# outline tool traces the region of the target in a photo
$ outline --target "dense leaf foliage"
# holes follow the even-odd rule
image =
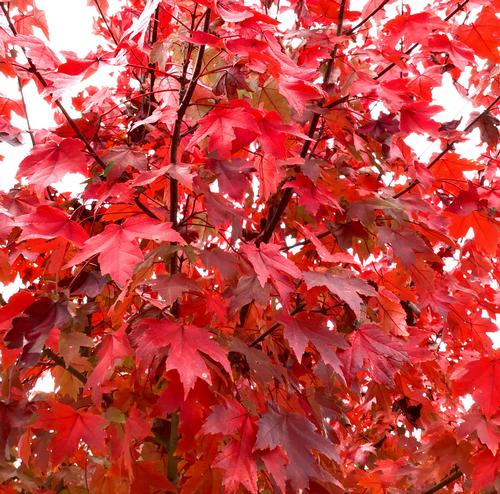
[[[498,0],[435,0],[417,5],[387,0],[352,3],[345,0],[259,0],[244,2],[213,0],[123,0],[110,8],[106,0],[89,0],[101,46],[84,58],[51,48],[45,16],[34,0],[17,0],[1,3],[0,64],[1,76],[20,83],[18,97],[1,97],[0,136],[4,146],[26,145],[28,155],[18,164],[17,185],[0,195],[0,282],[20,287],[0,307],[0,493],[16,493],[330,493],[477,492],[500,490],[500,354],[490,339],[498,309],[498,96],[500,88]],[[32,130],[22,91],[32,83],[53,109],[56,127]],[[447,121],[439,115],[448,102],[437,97],[443,83],[470,103],[473,113]],[[57,184],[68,173],[83,174],[84,191],[75,195]],[[96,87],[90,77],[104,69],[116,75],[109,87]],[[429,158],[410,146],[416,138],[434,150]],[[476,139],[476,159],[462,153]]]

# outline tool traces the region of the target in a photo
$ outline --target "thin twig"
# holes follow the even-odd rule
[[[444,22],[446,22],[463,9],[463,7],[470,1],[466,0],[458,5],[449,15],[445,17]],[[395,62],[392,62],[381,71],[377,75],[373,80],[377,80],[380,78],[397,65]],[[408,49],[404,53],[404,55],[409,55],[421,44],[415,43]]]
[[[281,323],[276,322],[268,329],[249,344],[249,347],[254,347],[256,346],[268,336],[281,326]],[[291,313],[290,311],[290,316],[292,316],[300,312],[304,309],[303,305],[299,304]]]
[[[142,202],[138,196],[134,198],[134,200],[135,204],[148,216],[156,220],[160,220],[160,218],[153,212]]]
[[[283,251],[286,251],[312,243],[312,240],[308,239],[304,239],[304,240],[298,242],[292,245],[283,247],[279,250]],[[332,233],[328,230],[316,235],[317,240],[325,237],[331,234]]]
[[[104,162],[99,156],[88,140],[70,115],[60,101],[57,98],[54,102],[66,119],[68,123],[77,136],[84,144],[88,152],[101,167],[106,168],[106,164]],[[48,84],[31,59],[26,55],[26,51],[23,47],[22,50],[26,57],[30,70],[40,82],[44,88],[48,88]],[[4,14],[10,28],[14,36],[19,35],[10,17],[9,11],[4,2],[0,2],[0,7]]]
[[[491,104],[468,124],[462,132],[466,133],[473,128],[476,123],[497,104],[500,100],[500,96],[498,96]],[[459,141],[455,141],[449,142],[445,147],[427,166],[427,170],[429,170],[447,154],[453,147]],[[417,179],[415,179],[405,188],[393,196],[393,198],[398,198],[411,190],[421,182]]]
[[[445,17],[444,22],[446,22],[463,9],[463,8],[470,0],[466,0],[459,4],[449,15]],[[395,67],[396,63],[392,62],[386,66],[383,70],[376,75],[373,79],[377,80]],[[348,95],[340,98],[336,100],[325,106],[325,108],[330,108],[337,105],[350,97]],[[363,24],[377,12],[386,4],[383,1],[372,13],[363,20]],[[418,43],[414,43],[403,55],[408,55],[412,53],[419,45]],[[347,32],[347,34],[353,34],[354,28],[352,30]],[[362,24],[359,24],[354,27],[358,29]]]
[[[358,29],[362,26],[375,15],[391,0],[383,0],[375,9],[353,27],[344,34],[347,35],[351,35]]]
[[[22,82],[19,76],[17,76],[19,90],[21,98],[22,104],[24,110],[24,114],[28,131],[33,147],[36,146],[36,141],[33,134],[33,129],[30,120],[29,116],[26,102],[22,85]]]
[[[111,29],[110,25],[107,20],[104,14],[98,1],[99,0],[94,0],[94,3],[105,25],[115,44],[118,45],[119,43],[117,39]]]

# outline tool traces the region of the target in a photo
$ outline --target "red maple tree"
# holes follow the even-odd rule
[[[46,18],[34,0],[1,2],[0,72],[20,84],[18,98],[1,97],[0,139],[9,145],[33,144],[17,170],[18,185],[0,195],[0,282],[18,282],[21,288],[0,307],[0,493],[308,493],[500,492],[500,355],[489,336],[498,307],[498,133],[500,6],[499,0],[435,0],[420,11],[394,0],[368,0],[360,12],[346,0],[254,0],[127,0],[111,13],[106,0],[89,0],[101,46],[84,58],[48,48]],[[31,129],[22,90],[32,81],[53,109],[58,126],[49,130]],[[472,116],[444,122],[435,119],[444,103],[434,97],[445,79],[475,108]],[[116,69],[116,86],[104,89],[90,84],[63,104],[61,96],[104,66]],[[70,171],[84,175],[85,191],[75,196],[53,186]],[[424,161],[407,143],[414,132],[440,150]],[[462,156],[460,145],[476,135],[481,141],[477,160]],[[51,375],[54,389],[36,390],[37,381]]]

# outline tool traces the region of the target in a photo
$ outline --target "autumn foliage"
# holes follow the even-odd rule
[[[0,63],[1,77],[19,81],[19,94],[0,98],[0,138],[6,146],[26,145],[26,157],[19,163],[16,186],[0,195],[0,282],[20,287],[0,307],[0,494],[257,493],[365,493],[500,492],[500,354],[490,339],[498,309],[498,133],[500,6],[498,0],[436,0],[432,2],[303,0],[123,0],[111,10],[105,0],[89,0],[101,46],[84,58],[51,48],[45,17],[34,0],[1,2]],[[53,108],[56,128],[31,129],[24,90],[32,83]],[[445,83],[470,103],[473,113],[443,119],[439,114],[448,103],[435,96]],[[84,192],[75,194],[56,185],[68,173],[83,174]],[[103,68],[116,74],[112,87],[94,87],[91,76]],[[475,143],[476,159],[464,154],[465,143]],[[416,134],[424,144],[420,151],[409,145]]]

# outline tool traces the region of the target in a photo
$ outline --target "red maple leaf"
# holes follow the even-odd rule
[[[430,37],[428,41],[428,45],[431,50],[437,52],[447,52],[453,64],[462,70],[474,59],[474,51],[462,43],[456,40],[450,40],[445,34],[437,34]]]
[[[500,454],[494,455],[489,450],[484,450],[472,458],[472,462],[474,466],[472,474],[472,487],[477,492],[481,491],[483,488],[493,484],[497,478],[500,470]]]
[[[400,129],[402,132],[409,133],[415,132],[418,133],[428,133],[432,135],[438,134],[440,126],[441,125],[430,117],[443,110],[443,108],[437,105],[430,105],[424,101],[418,101],[420,102],[410,103],[401,107]]]
[[[88,377],[85,386],[85,390],[91,390],[94,403],[99,407],[102,395],[102,387],[103,383],[112,373],[118,361],[132,354],[132,350],[125,331],[125,326],[117,331],[104,337],[97,354],[99,359],[98,363],[92,372]]]
[[[97,254],[102,273],[108,274],[121,286],[125,285],[130,278],[136,265],[144,258],[136,239],[141,238],[151,239],[157,241],[162,240],[172,242],[185,243],[181,236],[170,228],[171,224],[153,220],[143,215],[128,218],[122,225],[113,224],[107,225],[103,232],[87,240],[82,249],[65,267],[69,267],[80,263]]]
[[[50,331],[55,327],[65,324],[69,318],[69,314],[66,305],[60,302],[55,303],[50,299],[46,297],[42,297],[35,301],[30,305],[24,309],[24,314],[12,320],[12,329],[5,334],[4,341],[8,348],[23,348],[20,360],[20,363],[24,366],[32,365],[38,361]]]
[[[101,454],[105,452],[106,448],[106,433],[104,429],[107,423],[103,417],[88,411],[77,410],[70,406],[56,401],[51,401],[48,408],[39,408],[37,411],[37,418],[33,425],[34,428],[49,429],[56,431],[52,438],[50,445],[52,463],[55,466],[61,463],[64,459],[69,458],[74,454],[79,446],[80,441],[84,441],[94,454]]]
[[[26,158],[20,163],[16,178],[20,179],[24,177],[28,178],[37,188],[44,188],[60,180],[68,173],[78,173],[86,175],[87,171],[88,157],[82,152],[84,145],[79,139],[69,138],[58,142],[53,141],[42,145],[36,146]]]
[[[155,355],[160,351],[168,349],[168,356],[166,360],[166,370],[177,370],[184,386],[185,396],[193,388],[198,377],[211,383],[210,373],[207,364],[206,355],[215,361],[221,364],[226,371],[230,373],[230,366],[224,351],[211,337],[209,332],[205,329],[190,325],[180,325],[170,321],[162,320],[144,320],[143,325],[134,330],[134,339],[137,345],[136,356],[145,366],[149,366]]]
[[[231,401],[225,406],[220,405],[213,407],[212,412],[202,428],[202,432],[213,434],[221,433],[227,435],[238,433],[238,440],[234,439],[224,447],[223,451],[218,455],[213,466],[225,469],[224,484],[228,493],[236,492],[241,484],[250,492],[257,494],[257,469],[256,460],[257,456],[253,451],[255,443],[257,429],[255,421],[239,403]]]
[[[380,383],[389,386],[394,385],[394,374],[404,363],[409,361],[408,355],[405,351],[401,340],[395,338],[383,333],[376,324],[365,324],[352,333],[349,339],[351,347],[340,355],[343,365],[348,383],[352,383],[355,379],[357,373],[367,365],[370,369],[375,380]]]
[[[208,150],[212,153],[214,158],[223,159],[230,158],[232,150],[236,150],[248,145],[255,140],[259,133],[257,122],[254,116],[245,105],[239,106],[231,106],[218,108],[212,111],[200,121],[200,125],[189,142],[189,146],[195,145],[208,136]]]
[[[35,238],[42,238],[49,239],[58,237],[62,237],[74,243],[80,247],[89,237],[87,233],[79,224],[72,220],[60,210],[46,205],[38,207],[35,212],[20,217],[19,220],[23,230],[20,240],[25,240]]]
[[[333,331],[329,331],[326,326],[326,320],[318,315],[300,313],[295,318],[288,315],[284,315],[278,320],[285,326],[284,334],[287,339],[297,358],[300,362],[307,346],[312,343],[320,353],[325,363],[330,365],[341,378],[344,379],[341,363],[334,349],[339,348],[344,349],[348,346],[345,340],[337,333]]]
[[[487,59],[494,63],[500,63],[499,45],[500,39],[500,21],[496,15],[497,11],[493,6],[487,5],[480,13],[477,19],[472,23],[461,26],[458,30],[461,41],[473,49],[475,54],[480,57]]]
[[[297,279],[302,278],[302,273],[293,262],[281,255],[279,246],[272,244],[261,244],[258,248],[251,244],[243,244],[241,250],[249,259],[263,288],[269,278],[274,279],[280,272],[285,273]]]
[[[474,232],[474,242],[480,251],[488,255],[495,256],[497,251],[498,245],[497,241],[499,234],[500,226],[498,222],[495,218],[490,218],[485,212],[479,211],[473,211],[469,214],[465,215],[454,215],[451,221],[450,228],[450,232],[457,238],[464,238],[471,228]]]
[[[375,296],[377,293],[374,288],[359,278],[355,278],[352,272],[344,269],[336,269],[324,272],[308,272],[304,273],[304,281],[309,289],[320,286],[326,287],[330,292],[346,302],[359,318],[361,314],[361,306],[363,301],[359,294],[369,296]]]
[[[5,178],[0,196],[0,492],[138,494],[345,492],[487,491],[498,485],[499,407],[495,314],[500,313],[498,290],[498,213],[500,203],[497,144],[500,84],[497,75],[500,0],[396,6],[386,0],[351,2],[340,0],[251,0],[150,0],[86,2],[98,20],[87,27],[77,9],[65,10],[64,23],[71,32],[76,21],[101,43],[83,56],[66,50],[55,35],[51,9],[41,9],[36,0],[2,2],[0,37],[0,139]],[[66,190],[69,172],[84,175],[77,190]],[[458,97],[468,100],[470,118],[453,106]],[[473,405],[466,408],[463,395],[472,395]],[[7,175],[18,166],[13,185]],[[450,87],[457,98],[443,98]]]

